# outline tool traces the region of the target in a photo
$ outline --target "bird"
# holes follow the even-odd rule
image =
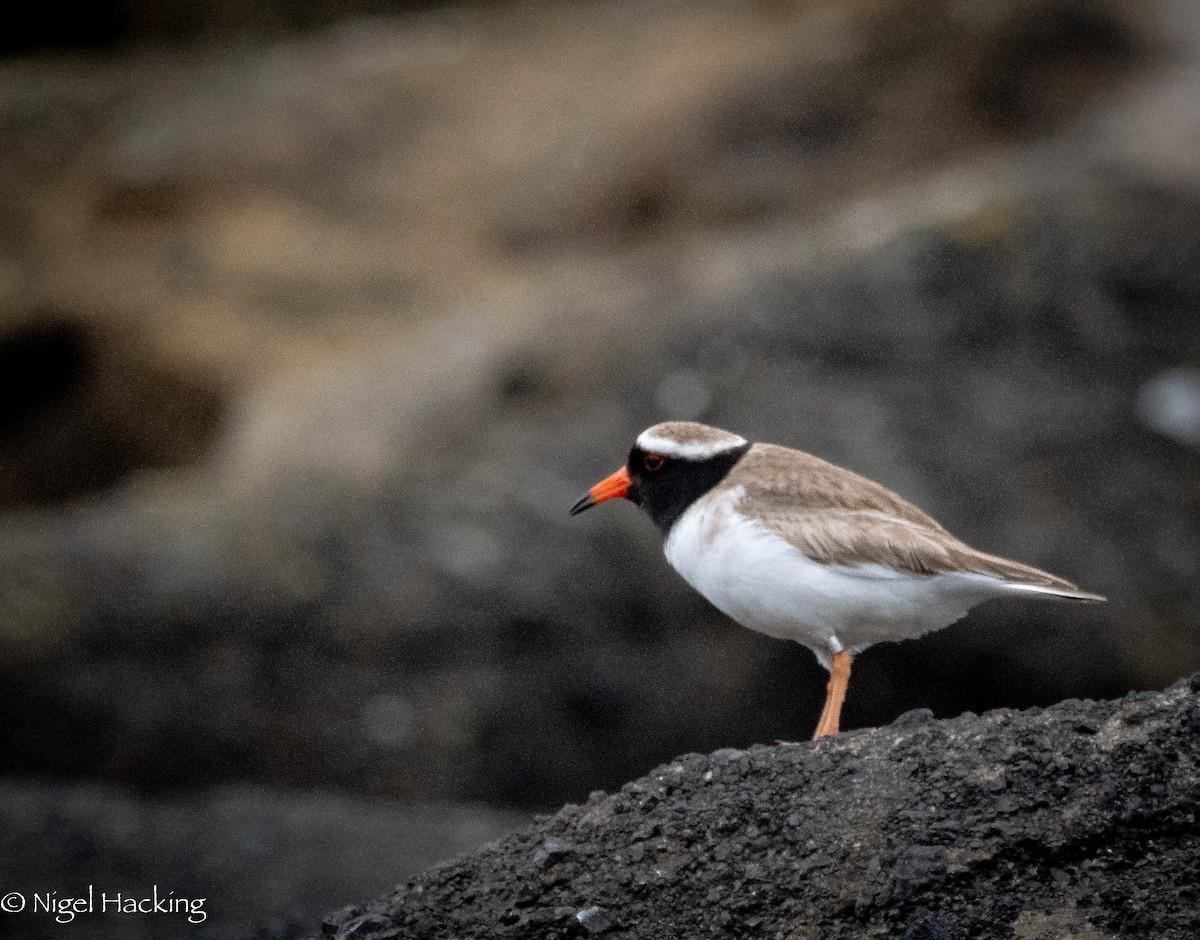
[[[1006,595],[1092,602],[1106,599],[1037,568],[975,549],[951,534],[929,515],[879,483],[806,452],[770,443],[752,442],[738,434],[692,421],[668,421],[648,427],[637,437],[624,466],[591,487],[569,510],[572,516],[617,497],[640,506],[662,533],[667,562],[702,596],[737,623],[772,637],[796,641],[810,649],[829,674],[825,702],[813,739],[838,734],[853,657],[876,643],[914,638],[948,626],[984,600]]]

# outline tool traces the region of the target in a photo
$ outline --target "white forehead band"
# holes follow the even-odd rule
[[[636,444],[643,450],[677,458],[690,459],[704,459],[748,444],[744,438],[732,434],[715,441],[682,443],[675,440],[645,431],[637,439]]]

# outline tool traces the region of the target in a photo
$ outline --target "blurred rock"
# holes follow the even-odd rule
[[[85,938],[145,937],[297,937],[313,931],[323,911],[365,894],[379,892],[429,866],[480,846],[526,822],[522,816],[477,807],[433,804],[398,806],[320,793],[306,794],[253,786],[224,787],[205,793],[147,800],[130,791],[93,785],[0,780],[0,876],[7,890],[55,892],[61,897],[78,896],[94,884],[97,902],[101,891],[145,898],[155,884],[164,896],[202,900],[203,921],[187,924],[186,915],[122,916],[101,911],[77,917],[66,930]],[[0,914],[5,937],[45,937],[52,920],[29,910],[20,915]]]
[[[1137,403],[1139,416],[1147,427],[1190,447],[1200,450],[1200,368],[1176,367],[1167,370],[1145,382],[1139,390]]]
[[[1143,430],[1135,406],[1139,389],[1195,340],[1200,205],[1174,194],[1116,190],[1012,208],[1010,228],[982,240],[950,231],[917,230],[828,272],[760,275],[739,298],[707,312],[704,332],[662,301],[663,329],[594,354],[588,368],[604,375],[603,384],[565,381],[574,358],[547,353],[547,383],[537,396],[477,398],[475,408],[412,435],[413,462],[400,456],[375,488],[354,495],[323,477],[273,479],[232,500],[238,519],[218,502],[166,504],[154,513],[129,499],[72,513],[5,570],[8,583],[30,583],[45,565],[67,573],[71,602],[45,651],[18,650],[4,682],[5,750],[10,766],[163,784],[218,780],[237,774],[419,797],[435,793],[537,804],[587,789],[683,744],[717,745],[804,736],[819,707],[822,677],[805,651],[739,630],[706,607],[664,565],[653,529],[626,505],[574,521],[564,514],[576,494],[619,462],[636,431],[664,415],[653,404],[663,376],[685,369],[701,376],[714,397],[700,417],[756,437],[804,447],[878,478],[919,502],[972,543],[1055,570],[1113,598],[1103,609],[995,603],[942,634],[865,654],[846,713],[850,724],[879,724],[914,706],[949,712],[1150,685],[1195,660],[1200,559],[1196,453]],[[677,288],[678,308],[706,304]]]
[[[858,665],[846,721],[877,725],[918,706],[943,714],[1155,686],[1198,665],[1198,453],[1144,427],[1136,401],[1154,376],[1195,365],[1200,171],[1187,134],[1188,104],[1200,30],[1177,30],[1167,59],[1156,20],[1168,7],[1015,0],[1011,4],[661,5],[568,5],[362,22],[272,44],[92,59],[14,60],[0,65],[0,341],[57,351],[26,409],[0,547],[0,768],[166,787],[246,780],[398,796],[546,806],[631,777],[670,753],[806,735],[819,709],[823,677],[806,651],[731,627],[666,568],[654,530],[627,505],[571,521],[564,512],[581,490],[617,465],[642,426],[683,413],[824,455],[895,487],[972,543],[1052,569],[1114,599],[1106,608],[995,605],[924,641],[871,650]],[[1173,172],[1126,152],[1131,110]],[[105,380],[72,383],[72,349]],[[1164,88],[1175,89],[1169,110],[1130,106]],[[69,312],[68,341],[57,337],[50,313]]]
[[[171,369],[171,363],[157,361],[153,351],[141,347],[136,338],[110,328],[107,335],[96,325],[57,310],[38,310],[0,339],[0,509],[60,503],[108,491],[131,474],[148,469],[189,463],[200,458],[211,445],[224,415],[224,397],[213,380]]]
[[[427,0],[347,0],[335,4],[320,0],[282,3],[277,0],[252,4],[229,3],[224,0],[198,0],[188,3],[160,0],[152,3],[133,0],[62,0],[53,4],[28,8],[28,14],[6,32],[0,43],[0,54],[43,48],[103,49],[109,47],[126,48],[165,42],[231,40],[251,36],[260,37],[323,26],[348,16],[390,13],[405,9],[421,11],[456,4]]]

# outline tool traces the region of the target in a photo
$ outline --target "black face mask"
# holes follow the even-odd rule
[[[737,463],[750,447],[748,443],[706,458],[696,460],[653,454],[635,446],[630,453],[627,467],[631,482],[627,498],[641,506],[665,536],[675,522],[694,501],[717,485]]]

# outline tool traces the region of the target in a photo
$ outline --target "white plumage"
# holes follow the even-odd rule
[[[951,572],[929,575],[900,571],[871,563],[852,567],[815,562],[765,526],[738,513],[737,504],[745,495],[741,487],[714,490],[696,500],[674,525],[663,547],[668,561],[690,585],[724,613],[747,628],[807,645],[828,670],[832,656],[844,648],[856,653],[877,642],[913,638],[954,623],[982,600],[1030,588],[977,573]]]

